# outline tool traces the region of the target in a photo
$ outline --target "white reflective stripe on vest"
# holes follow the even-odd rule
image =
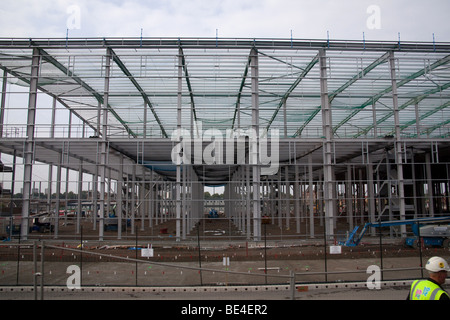
[[[430,288],[429,289],[433,288],[433,291],[425,293],[420,292],[419,296],[419,300],[421,295],[425,294],[425,298],[427,298],[427,300],[435,300],[438,293],[442,292],[442,294],[446,294],[447,293],[443,290],[436,284],[428,280],[416,280],[412,285],[412,287],[410,293],[410,300],[418,300],[414,297],[416,297],[416,290],[419,285],[425,285],[430,284]],[[428,297],[426,295],[430,294]]]

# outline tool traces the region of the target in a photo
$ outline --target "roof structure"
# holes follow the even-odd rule
[[[0,66],[25,82],[30,78],[33,48],[38,48],[43,60],[39,80],[39,88],[52,95],[83,118],[95,129],[98,103],[103,103],[106,47],[112,57],[108,107],[110,111],[108,122],[111,136],[129,135],[139,137],[143,135],[144,112],[147,112],[147,137],[167,137],[176,127],[176,113],[178,89],[178,67],[182,64],[182,89],[183,122],[189,125],[192,111],[194,120],[202,121],[204,128],[235,129],[239,117],[241,127],[250,126],[251,93],[249,67],[251,49],[256,49],[259,56],[259,123],[261,128],[284,128],[283,114],[279,111],[287,104],[287,137],[317,137],[317,127],[321,126],[320,80],[317,49],[323,48],[327,50],[328,75],[328,90],[333,109],[333,130],[338,137],[356,137],[368,135],[375,124],[386,135],[393,127],[392,88],[389,67],[389,52],[395,52],[399,108],[413,111],[415,103],[420,105],[419,119],[427,122],[420,132],[416,131],[415,112],[408,112],[410,117],[401,117],[402,135],[411,137],[425,132],[427,136],[438,137],[447,135],[445,119],[450,119],[447,108],[450,93],[449,69],[450,57],[450,44],[379,42],[339,42],[235,39],[231,40],[193,39],[88,39],[68,40],[48,39],[13,40],[0,39]],[[377,110],[375,123],[372,118],[372,105]]]
[[[395,93],[398,99],[399,131],[402,139],[448,139],[450,130],[450,43],[417,43],[303,40],[287,39],[184,39],[162,38],[92,39],[0,39],[0,67],[26,86],[30,83],[33,53],[37,51],[41,58],[38,82],[39,90],[52,96],[78,116],[90,131],[89,136],[101,137],[102,111],[107,110],[107,137],[111,143],[134,159],[140,158],[135,147],[119,140],[138,139],[142,138],[157,144],[144,159],[157,163],[170,161],[171,143],[162,148],[158,139],[169,139],[178,125],[194,134],[194,124],[201,123],[203,138],[212,128],[224,133],[252,127],[252,90],[251,57],[255,53],[258,58],[258,126],[260,130],[278,129],[282,139],[300,142],[311,141],[310,146],[295,157],[310,153],[324,136],[323,129],[319,51],[325,51],[327,86],[326,90],[331,107],[333,140],[352,145],[355,138],[373,141],[394,136],[396,132],[391,61],[394,60]],[[292,155],[292,150],[280,155],[280,161],[287,161]],[[177,111],[180,105],[181,119],[179,124]],[[104,83],[109,68],[107,89]],[[346,157],[353,152],[348,148]],[[155,148],[166,151],[154,152]]]

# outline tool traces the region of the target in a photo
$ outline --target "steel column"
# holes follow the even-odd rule
[[[260,193],[260,177],[261,171],[259,158],[259,79],[259,71],[258,52],[254,47],[251,52],[251,77],[252,99],[252,133],[256,136],[250,139],[250,162],[253,168],[253,236],[255,241],[261,241],[261,216]]]
[[[371,156],[369,152],[368,150],[367,157],[367,175],[368,195],[369,217],[368,216],[369,222],[374,222],[376,221],[375,212],[375,193],[374,182],[373,175],[374,177],[373,169],[373,165],[371,162]],[[375,228],[371,228],[371,235],[374,236],[376,235],[376,231]]]
[[[33,48],[33,53],[31,69],[29,96],[27,118],[27,136],[25,141],[24,160],[24,170],[23,193],[22,221],[21,228],[21,236],[22,240],[27,240],[28,234],[30,208],[32,173],[34,158],[34,142],[36,113],[38,82],[40,69],[41,57],[40,52],[38,48]]]
[[[314,238],[315,234],[314,207],[313,177],[313,173],[312,156],[310,153],[308,156],[308,172],[309,192],[309,220],[310,238]]]
[[[417,137],[420,137],[421,132],[420,127],[420,121],[419,108],[419,104],[417,103],[415,103],[415,112],[416,128],[416,133]]]
[[[400,220],[404,220],[406,218],[404,185],[403,170],[403,162],[402,151],[403,147],[401,139],[401,133],[399,116],[398,97],[396,74],[396,68],[394,52],[391,51],[389,56],[390,70],[391,81],[392,85],[393,105],[394,116],[395,134],[396,155],[395,156],[397,167],[398,192],[399,198]],[[406,225],[400,226],[402,236],[406,236]]]
[[[145,230],[144,221],[145,223],[145,201],[146,195],[145,186],[146,174],[145,170],[142,170],[142,178],[139,184],[138,183],[139,189],[139,212],[141,224],[140,225],[140,230],[143,231]]]
[[[182,216],[182,208],[181,189],[182,185],[181,178],[181,164],[177,162],[176,169],[176,187],[175,185],[176,193],[176,241],[181,241],[181,230],[182,226],[181,222]],[[181,134],[182,122],[182,79],[183,65],[182,61],[183,53],[181,48],[179,48],[178,63],[178,82],[177,105],[177,126],[178,134]]]
[[[0,108],[0,138],[3,137],[3,130],[5,114],[6,101],[7,81],[7,77],[8,75],[6,69],[5,69],[3,73],[2,91],[1,95]],[[1,153],[0,155],[1,157]]]
[[[47,197],[47,211],[49,215],[51,214],[51,210],[52,200],[51,195],[52,197],[52,184],[53,170],[53,166],[54,165],[50,164],[48,166],[48,177],[47,182],[48,180]]]
[[[289,171],[288,166],[286,166],[285,169],[285,206],[286,222],[285,220],[286,225],[286,229],[289,230],[290,228],[290,190]]]
[[[425,162],[426,176],[427,190],[427,196],[429,203],[429,205],[428,210],[429,208],[428,215],[430,217],[434,217],[434,194],[432,177],[431,164],[431,157],[430,153],[426,153],[425,156]]]
[[[329,100],[327,80],[327,64],[326,51],[320,48],[319,53],[320,75],[321,103],[322,107],[322,121],[323,135],[325,139],[323,143],[323,153],[324,157],[323,161],[324,177],[324,184],[325,228],[327,237],[332,237],[334,233],[334,221],[333,223],[335,208],[333,198],[333,188],[334,190],[332,161],[333,147],[332,143],[333,141],[332,114],[331,106]]]
[[[92,199],[93,205],[93,213],[92,217],[93,223],[93,230],[97,230],[97,225],[98,205],[98,163],[97,163],[94,170],[95,170],[93,176],[92,180],[93,188],[92,186],[93,191],[93,195]]]
[[[124,158],[122,154],[120,157],[119,169],[117,185],[116,211],[116,215],[118,220],[118,224],[117,237],[120,240],[122,237],[122,227],[123,219],[122,221],[123,205],[123,200],[122,196],[123,192],[123,164]]]
[[[181,236],[182,240],[186,240],[187,228],[187,222],[186,220],[188,219],[187,214],[187,169],[188,171],[187,165],[183,165],[182,176],[182,189],[181,187],[182,192],[181,205]]]
[[[136,174],[136,168],[137,164],[133,162],[132,165],[131,191],[131,234],[134,235],[135,233],[136,214],[137,210],[136,205],[136,195],[137,191]]]
[[[352,184],[353,186],[352,177],[352,169],[351,165],[347,165],[346,178],[345,184],[346,206],[347,220],[349,224],[349,230],[353,230],[354,226],[353,209],[353,199]]]
[[[58,155],[57,173],[56,190],[56,200],[55,198],[56,203],[55,210],[54,231],[54,238],[56,239],[58,238],[59,230],[59,221],[60,201],[61,181],[61,174],[62,168],[61,163],[62,159],[62,155],[60,152]]]
[[[104,91],[102,110],[102,118],[101,122],[102,132],[102,139],[100,143],[100,168],[99,172],[100,178],[100,203],[99,236],[99,240],[103,242],[104,228],[105,206],[105,195],[106,187],[105,183],[106,175],[106,169],[108,146],[108,112],[109,96],[110,78],[111,64],[112,54],[111,50],[108,48],[106,49],[105,64]]]
[[[278,215],[277,219],[278,225],[281,230],[282,227],[282,218],[283,214],[282,205],[283,207],[282,199],[282,195],[281,197],[282,191],[282,169],[280,168],[278,172],[277,188],[278,192],[277,206],[278,208]]]
[[[80,234],[81,229],[81,225],[82,205],[82,198],[81,200],[82,195],[83,175],[83,160],[79,160],[78,182],[78,195],[77,204],[78,210],[77,208],[76,227],[76,234]]]
[[[251,237],[251,202],[250,197],[251,193],[250,186],[250,166],[246,166],[245,176],[246,180],[246,193],[245,191],[246,197],[246,232],[248,241]]]
[[[300,194],[299,175],[299,171],[298,164],[295,164],[294,170],[295,170],[294,192],[294,207],[296,222],[296,231],[299,235],[300,231],[300,225],[301,227],[300,220]]]
[[[56,113],[56,104],[57,100],[55,96],[53,99],[52,107],[51,120],[50,137],[50,138],[54,138],[55,136],[55,131]]]

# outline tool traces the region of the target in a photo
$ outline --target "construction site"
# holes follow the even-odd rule
[[[380,266],[383,280],[412,279],[423,276],[426,259],[435,255],[450,259],[450,43],[328,40],[272,39],[111,38],[53,39],[0,39],[1,98],[0,121],[0,245],[0,286],[32,286],[39,270],[43,286],[66,286],[68,266],[80,266],[83,286],[106,287],[116,286],[192,288],[206,286],[221,287],[292,284],[299,293],[306,283],[366,282],[368,266]]]

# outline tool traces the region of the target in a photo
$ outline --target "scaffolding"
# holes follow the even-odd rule
[[[51,237],[60,238],[71,220],[75,225],[74,234],[80,234],[84,222],[97,232],[99,241],[108,238],[122,239],[137,232],[143,234],[174,221],[172,237],[177,241],[186,240],[200,228],[199,222],[207,218],[204,195],[205,187],[221,186],[224,190],[219,219],[229,225],[229,238],[262,240],[262,221],[267,222],[282,234],[312,238],[320,234],[334,238],[359,223],[440,215],[449,211],[450,117],[450,43],[343,41],[268,39],[251,39],[90,38],[86,39],[0,39],[0,67],[3,71],[1,98],[0,149],[2,164],[2,215],[18,220],[21,239],[28,239],[35,218],[45,212],[53,227]],[[406,234],[404,227],[397,235],[393,228],[390,236]]]

